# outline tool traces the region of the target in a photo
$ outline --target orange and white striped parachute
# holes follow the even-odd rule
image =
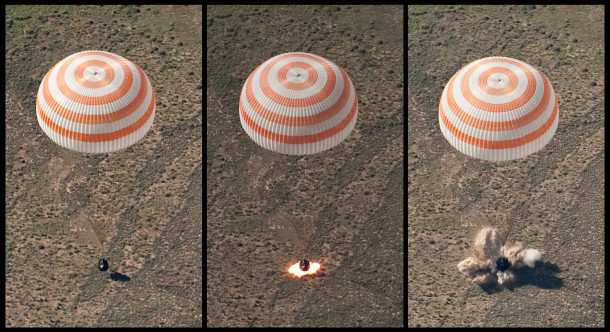
[[[249,77],[243,87],[240,98],[239,109],[241,124],[248,135],[258,144],[267,149],[284,154],[297,155],[313,154],[332,148],[344,140],[355,126],[358,111],[357,96],[351,80],[342,69],[327,59],[309,53],[286,53],[271,58],[258,67]]]
[[[491,161],[502,161],[520,158],[531,154],[543,148],[552,138],[558,125],[558,105],[555,91],[547,78],[538,70],[525,62],[505,57],[490,57],[477,60],[465,66],[453,76],[443,91],[439,105],[439,122],[442,133],[452,146],[468,156]]]
[[[125,58],[109,52],[99,51],[85,51],[70,55],[59,62],[46,74],[39,88],[36,105],[38,122],[43,131],[56,143],[63,147],[80,152],[93,153],[105,153],[125,148],[139,141],[151,128],[155,115],[155,95],[149,80],[141,68]]]

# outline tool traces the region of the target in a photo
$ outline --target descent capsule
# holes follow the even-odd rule
[[[100,259],[98,262],[98,269],[101,271],[106,271],[108,268],[108,264],[107,260],[104,259]]]
[[[502,271],[503,271],[509,268],[511,265],[507,258],[505,257],[499,257],[496,262],[496,266],[497,270]]]
[[[310,263],[306,260],[302,260],[299,265],[300,269],[305,272],[306,271],[308,271],[310,267]]]

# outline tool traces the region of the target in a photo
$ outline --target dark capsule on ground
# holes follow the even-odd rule
[[[306,260],[303,260],[301,261],[299,266],[301,270],[305,272],[306,271],[308,271],[310,267],[310,263]]]
[[[503,271],[509,268],[511,265],[507,258],[505,257],[500,257],[496,262],[496,266],[497,270],[502,271]]]
[[[106,271],[108,268],[108,262],[104,259],[100,259],[97,265],[99,270],[102,271]]]

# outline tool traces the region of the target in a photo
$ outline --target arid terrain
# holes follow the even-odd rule
[[[404,327],[403,153],[404,109],[403,99],[404,43],[403,37],[404,6],[207,6],[207,327]],[[347,139],[334,148],[317,154],[302,156],[283,155],[269,151],[256,144],[242,128],[239,116],[239,96],[246,79],[257,66],[275,55],[295,51],[312,53],[327,58],[343,68],[352,81],[358,96],[358,116],[356,126]],[[305,258],[322,265],[320,273],[299,279],[287,273],[289,266]]]
[[[605,87],[604,74],[604,6],[408,6],[408,327],[601,327],[605,325],[604,242]],[[453,148],[443,136],[439,127],[438,106],[444,86],[458,70],[472,61],[489,56],[511,57],[527,62],[545,73],[555,90],[559,106],[559,124],[554,137],[543,149],[522,159],[504,162],[490,162],[469,157]],[[542,249],[542,259],[535,268],[526,272],[509,288],[480,287],[472,283],[456,269],[459,262],[471,255],[475,233],[485,225],[497,228],[509,242],[520,241],[527,247]]]
[[[114,6],[6,6],[6,34],[5,195],[6,228],[5,327],[202,327],[202,216],[202,6]],[[41,81],[52,66],[69,55],[86,50],[101,50],[120,54],[140,66],[150,80],[156,96],[156,114],[152,128],[141,141],[126,149],[104,154],[78,153],[61,147],[49,139],[39,126],[36,114],[36,95]],[[103,273],[96,268],[97,260],[103,257],[108,260],[110,268]]]

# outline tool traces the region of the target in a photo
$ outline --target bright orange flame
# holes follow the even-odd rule
[[[320,268],[321,267],[319,263],[310,263],[310,267],[308,271],[302,271],[299,266],[300,262],[297,262],[289,268],[288,272],[299,278],[305,275],[308,275],[316,273]]]

